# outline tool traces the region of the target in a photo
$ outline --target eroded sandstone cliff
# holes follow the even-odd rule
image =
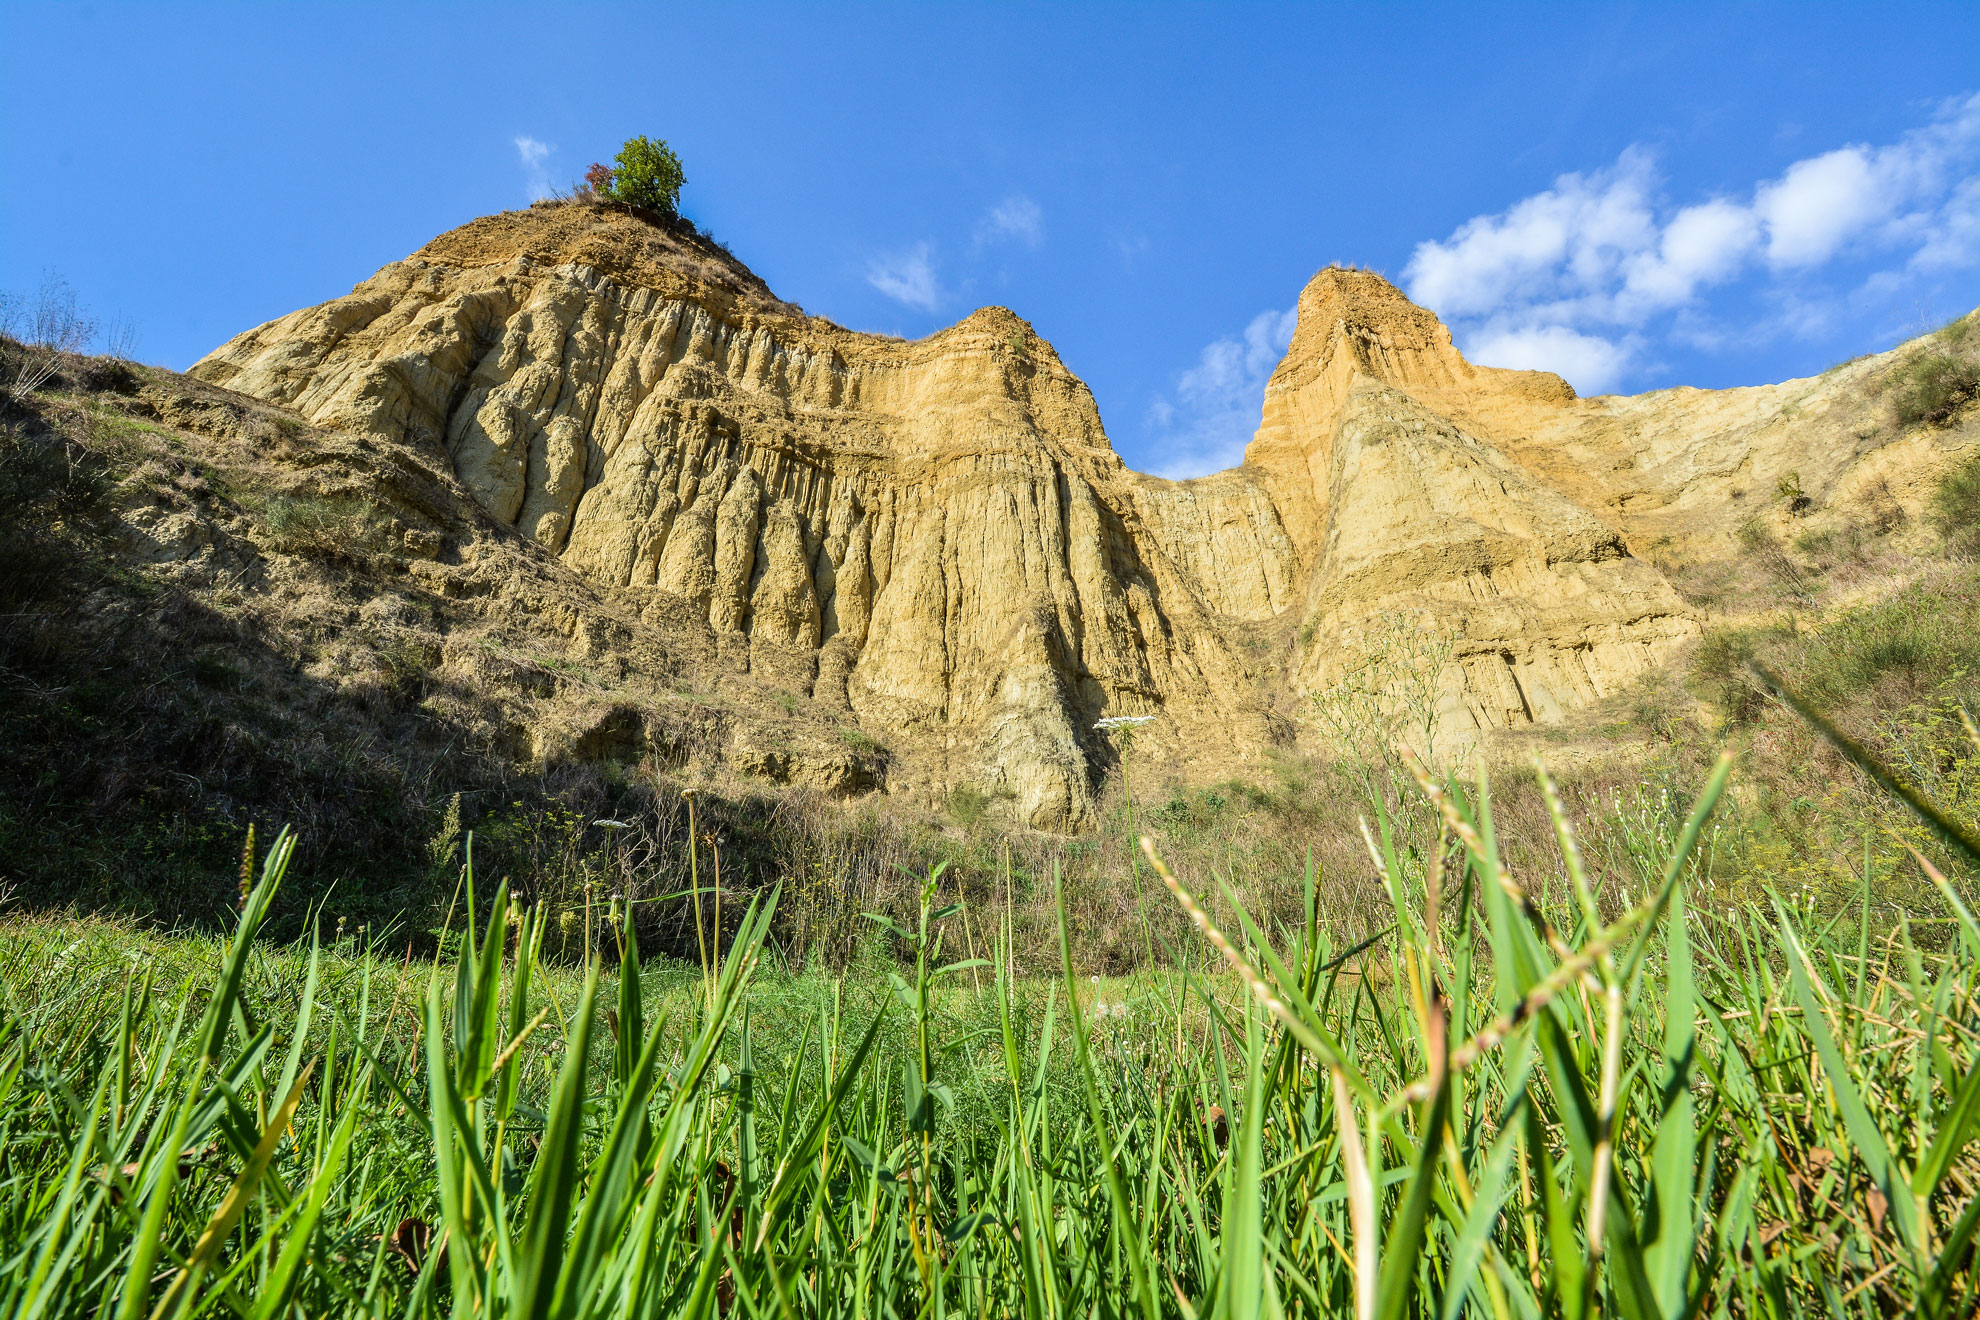
[[[1582,401],[1556,376],[1473,367],[1434,317],[1368,272],[1325,269],[1300,296],[1297,334],[1267,391],[1262,424],[1241,468],[1188,482],[1131,473],[1109,447],[1091,394],[1022,319],[995,307],[916,343],[851,332],[782,302],[721,248],[614,210],[563,204],[477,220],[379,272],[348,295],[245,332],[195,366],[196,377],[292,408],[314,424],[422,448],[444,459],[477,503],[659,626],[898,748],[884,788],[933,795],[965,783],[1008,800],[1017,819],[1055,829],[1083,819],[1111,750],[1091,729],[1102,714],[1156,714],[1147,745],[1199,775],[1228,775],[1299,734],[1298,700],[1354,662],[1370,629],[1402,616],[1451,639],[1439,700],[1446,752],[1519,726],[1558,723],[1673,658],[1699,624],[1650,558],[1652,548],[1723,543],[1791,470],[1816,505],[1865,495],[1917,502],[1913,472],[1951,441],[1865,429],[1857,400],[1874,360],[1813,383]]]

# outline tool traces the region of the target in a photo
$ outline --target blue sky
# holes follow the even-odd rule
[[[635,132],[670,139],[687,167],[683,210],[729,244],[783,296],[853,327],[920,337],[992,302],[1025,315],[1093,388],[1114,445],[1136,467],[1185,476],[1238,461],[1303,282],[1331,260],[1377,268],[1451,321],[1461,346],[1483,361],[1558,369],[1585,392],[1754,383],[1818,371],[1980,303],[1980,5],[856,6],[43,5],[13,0],[0,9],[0,289],[29,292],[54,271],[103,319],[133,325],[142,358],[181,368],[240,329],[339,293],[442,230],[572,179]]]

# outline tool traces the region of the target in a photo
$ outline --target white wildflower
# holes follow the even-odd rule
[[[1130,730],[1153,721],[1155,717],[1151,715],[1130,716],[1126,715],[1104,717],[1093,726],[1096,730],[1110,733],[1119,730]]]

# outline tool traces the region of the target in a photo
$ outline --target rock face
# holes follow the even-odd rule
[[[477,503],[655,621],[701,631],[724,661],[902,747],[885,789],[933,795],[970,783],[1040,828],[1080,823],[1111,750],[1091,726],[1106,713],[1153,713],[1152,745],[1193,773],[1228,775],[1297,732],[1281,711],[1352,661],[1368,629],[1402,613],[1452,638],[1438,701],[1453,746],[1527,724],[1555,723],[1671,658],[1699,626],[1642,550],[1647,540],[1730,538],[1744,517],[1738,499],[1796,468],[1814,500],[1836,498],[1873,481],[1879,446],[1793,423],[1845,394],[1827,383],[1582,401],[1556,376],[1471,366],[1438,321],[1373,274],[1329,268],[1301,294],[1296,338],[1268,388],[1262,425],[1240,469],[1176,483],[1129,472],[1108,445],[1092,395],[1022,319],[992,307],[918,343],[856,333],[801,313],[707,241],[605,209],[563,204],[478,219],[335,299],[244,333],[195,366],[194,376],[292,408],[314,424],[441,450]]]
[[[1291,671],[1296,687],[1318,688],[1358,659],[1369,627],[1399,611],[1448,636],[1453,656],[1442,676],[1439,729],[1459,744],[1519,724],[1558,723],[1567,712],[1609,695],[1669,658],[1699,627],[1660,572],[1631,554],[1621,532],[1513,458],[1496,438],[1532,416],[1552,416],[1577,404],[1572,388],[1551,374],[1473,367],[1454,349],[1446,328],[1375,275],[1330,268],[1302,293],[1295,339],[1267,387],[1262,426],[1246,455],[1301,540],[1317,550],[1298,609],[1307,621]]]

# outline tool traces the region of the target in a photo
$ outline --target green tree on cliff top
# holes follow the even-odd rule
[[[615,158],[609,184],[602,191],[613,200],[672,218],[677,214],[679,194],[686,179],[679,159],[664,140],[654,141],[641,135],[627,140]]]

